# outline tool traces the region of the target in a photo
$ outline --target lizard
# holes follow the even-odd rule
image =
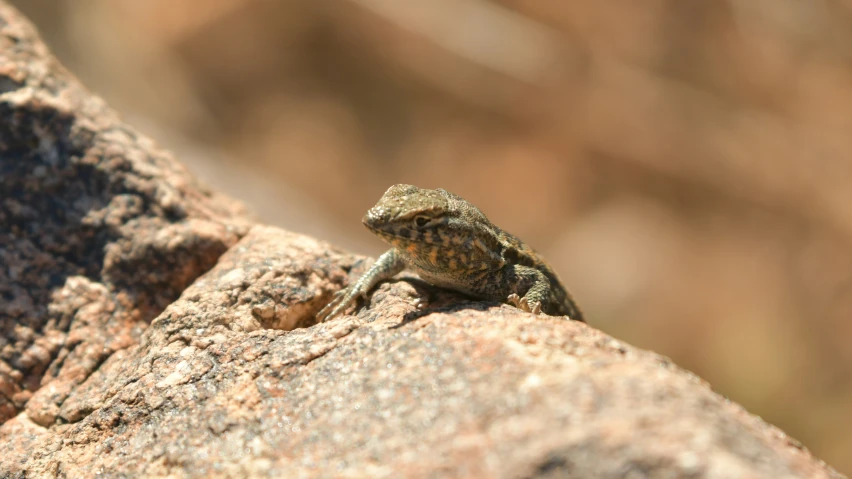
[[[373,265],[352,284],[336,293],[333,298],[317,315],[318,323],[331,319],[368,294],[379,282],[389,279],[407,267],[427,282],[437,286],[457,291],[476,298],[507,303],[532,314],[563,315],[575,320],[585,321],[579,308],[554,271],[542,257],[518,238],[497,227],[475,206],[459,196],[442,189],[428,190],[405,184],[398,184],[389,188],[374,207],[368,210],[362,221],[368,229],[393,247],[380,256]]]

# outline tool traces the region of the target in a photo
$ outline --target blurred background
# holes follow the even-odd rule
[[[32,19],[62,62],[136,126],[166,146],[207,183],[248,203],[263,221],[325,239],[359,253],[377,255],[386,247],[359,224],[362,214],[395,182],[445,188],[477,204],[495,223],[525,239],[548,258],[585,309],[591,325],[631,343],[663,354],[708,380],[716,390],[777,425],[841,471],[852,474],[852,142],[852,2],[837,0],[668,0],[581,2],[550,0],[432,0],[423,3],[392,0],[19,0],[11,2]]]

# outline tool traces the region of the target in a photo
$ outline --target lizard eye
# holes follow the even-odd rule
[[[419,227],[423,227],[427,225],[430,221],[430,218],[426,216],[420,215],[421,216],[416,216],[414,219],[415,224]]]

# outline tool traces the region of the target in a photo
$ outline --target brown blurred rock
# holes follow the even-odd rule
[[[58,67],[27,24],[10,8],[0,3],[0,64],[5,92],[0,95],[0,258],[2,342],[0,346],[0,477],[92,477],[96,475],[162,477],[429,477],[841,477],[780,431],[712,392],[705,383],[659,356],[632,348],[583,324],[524,314],[506,305],[470,301],[410,278],[383,284],[356,315],[312,326],[314,314],[363,262],[310,238],[250,223],[238,206],[203,189],[168,155],[118,121],[115,115]]]
[[[0,3],[0,226],[0,420],[6,421],[26,405],[29,418],[44,427],[55,423],[66,398],[112,354],[136,343],[147,323],[168,305],[246,231],[249,224],[239,205],[203,189],[169,153],[159,150],[153,142],[124,125],[102,101],[82,88],[50,55],[30,25],[7,6]]]

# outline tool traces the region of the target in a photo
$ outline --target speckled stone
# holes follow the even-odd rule
[[[89,477],[98,472],[156,477],[768,477],[841,477],[783,434],[710,390],[707,384],[657,355],[634,348],[579,322],[529,315],[504,304],[475,302],[410,279],[382,284],[358,314],[311,326],[313,316],[359,262],[319,241],[259,225],[226,253],[212,270],[200,277],[157,317],[136,344],[113,354],[64,401],[58,415],[65,420],[44,429],[23,413],[0,428],[7,440],[0,469],[3,474],[51,475],[63,470],[70,477]]]
[[[120,121],[102,100],[88,92],[54,60],[29,23],[5,3],[0,3],[0,423],[26,410],[29,421],[47,427],[76,417],[61,417],[65,399],[109,357],[135,343],[148,324],[198,276],[211,268],[218,258],[245,233],[251,224],[240,204],[203,188],[170,154]]]

